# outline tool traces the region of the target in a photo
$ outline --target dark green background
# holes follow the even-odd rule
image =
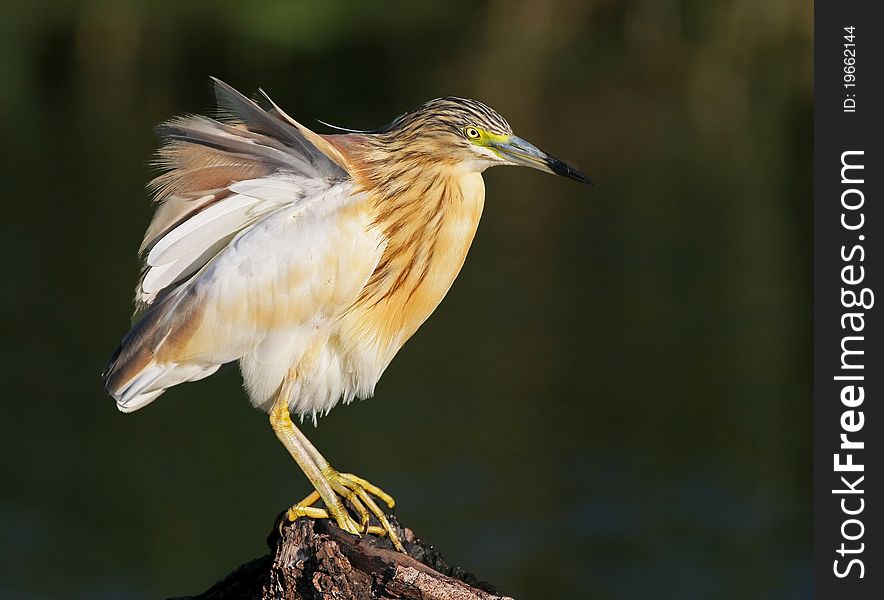
[[[496,168],[486,174],[487,210],[467,264],[446,300],[391,365],[372,400],[340,408],[306,432],[337,467],[367,476],[395,495],[400,518],[456,562],[519,598],[802,598],[810,595],[810,298],[811,18],[808,3],[788,0],[397,2],[144,2],[22,2],[5,7],[0,22],[0,113],[2,117],[3,395],[0,425],[0,596],[7,598],[150,598],[200,592],[237,565],[260,554],[276,513],[308,492],[308,483],[275,439],[263,414],[249,407],[235,369],[171,391],[144,411],[122,416],[102,390],[99,373],[129,323],[139,240],[151,213],[143,186],[151,176],[152,126],[172,115],[209,108],[208,75],[219,76],[247,93],[261,85],[293,116],[323,132],[313,117],[352,127],[375,127],[428,98],[443,95],[475,96],[499,110],[525,139],[578,164],[597,181],[595,189],[526,169]]]

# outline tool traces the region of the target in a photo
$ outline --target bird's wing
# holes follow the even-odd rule
[[[222,364],[252,356],[254,365],[242,367],[251,396],[257,403],[269,397],[318,333],[325,332],[355,301],[377,265],[384,248],[384,237],[373,223],[370,208],[363,193],[354,193],[352,181],[340,182],[271,213],[235,236],[203,269],[173,291],[157,300],[133,327],[105,371],[106,386],[122,411],[131,412],[152,401],[169,387],[208,376]]]
[[[259,105],[219,80],[213,78],[220,119],[195,116],[178,118],[161,126],[158,133],[166,140],[159,152],[158,164],[168,170],[151,183],[159,206],[140,246],[145,260],[143,275],[136,291],[136,303],[143,310],[180,286],[206,265],[241,232],[273,212],[312,197],[349,177],[340,154],[330,144],[283,113],[263,91]]]

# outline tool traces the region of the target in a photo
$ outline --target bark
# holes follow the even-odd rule
[[[242,599],[291,600],[513,600],[496,591],[490,584],[478,581],[473,575],[458,567],[450,567],[435,549],[416,538],[411,530],[402,527],[391,517],[408,555],[395,551],[387,538],[370,535],[362,538],[344,532],[328,520],[299,519],[294,522],[281,521],[268,538],[270,553],[243,565],[202,594],[181,600],[221,600]]]

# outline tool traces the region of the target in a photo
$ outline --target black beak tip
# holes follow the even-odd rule
[[[554,158],[550,158],[547,163],[551,170],[556,174],[584,183],[594,186],[594,182],[586,175],[571,165],[563,161]]]

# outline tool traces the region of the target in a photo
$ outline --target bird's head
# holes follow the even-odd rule
[[[479,172],[491,166],[500,165],[513,165],[526,166],[591,184],[591,180],[573,166],[548,154],[515,134],[509,124],[502,116],[482,102],[458,97],[445,97],[428,101],[415,109],[398,117],[384,128],[371,132],[381,138],[396,152],[419,154],[431,160],[455,163],[465,168]]]

